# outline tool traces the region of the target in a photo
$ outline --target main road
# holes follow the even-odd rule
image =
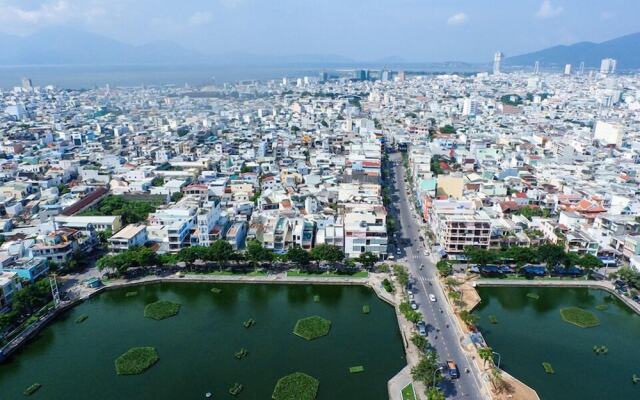
[[[415,300],[421,313],[428,327],[428,340],[435,349],[442,364],[447,360],[452,360],[456,362],[460,371],[460,378],[456,380],[444,379],[440,385],[447,397],[453,399],[486,399],[486,395],[482,392],[480,374],[476,367],[462,350],[463,333],[459,330],[453,318],[453,311],[445,299],[445,295],[437,280],[437,271],[431,258],[425,255],[425,251],[428,247],[420,238],[420,229],[421,219],[412,210],[413,206],[407,192],[407,188],[404,181],[404,169],[399,152],[389,154],[389,159],[393,166],[393,173],[386,185],[393,185],[393,203],[389,211],[395,217],[398,234],[404,240],[397,240],[399,253],[393,254],[400,261],[406,262],[413,282]],[[430,300],[429,295],[435,296],[435,301]]]

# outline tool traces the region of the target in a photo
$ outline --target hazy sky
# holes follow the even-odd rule
[[[0,32],[24,35],[46,27],[62,26],[91,31],[129,43],[139,44],[155,40],[170,40],[208,54],[243,53],[278,55],[307,54],[336,54],[359,60],[375,60],[388,57],[400,57],[407,61],[443,61],[447,60],[488,61],[496,50],[513,55],[557,44],[567,44],[583,40],[600,41],[640,30],[640,1],[634,0],[276,0],[0,0]]]

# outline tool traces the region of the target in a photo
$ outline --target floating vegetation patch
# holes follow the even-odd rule
[[[76,318],[75,322],[77,323],[81,323],[85,321],[89,318],[87,315],[80,315],[80,316]]]
[[[600,311],[604,311],[608,309],[610,307],[606,304],[598,304],[600,305],[596,305],[595,308]]]
[[[363,305],[362,308],[362,313],[367,314],[371,313],[370,312],[370,306],[368,305]]]
[[[490,323],[493,324],[497,324],[498,322],[497,317],[494,315],[489,315],[488,318]]]
[[[600,354],[604,355],[608,354],[608,348],[605,346],[600,346],[594,345],[593,347],[593,351],[596,355],[600,355]]]
[[[228,391],[230,395],[235,396],[237,396],[243,389],[243,385],[239,383],[236,382]]]
[[[152,347],[133,347],[115,360],[115,367],[117,375],[134,375],[142,373],[156,363],[159,359],[156,349]]]
[[[248,329],[254,325],[255,325],[255,320],[251,318],[243,322],[243,326]]]
[[[554,374],[554,371],[551,364],[547,362],[543,362],[542,364],[545,372],[548,374]]]
[[[331,326],[331,321],[330,321],[318,316],[313,316],[298,320],[294,328],[293,333],[307,340],[313,340],[326,335],[329,333]]]
[[[318,295],[314,295],[313,300],[314,302],[319,303],[320,301],[320,296]]]
[[[218,294],[222,292],[222,289],[215,287],[214,287],[210,289],[211,292],[215,294]]]
[[[26,396],[30,396],[40,389],[43,386],[39,383],[35,383],[33,384],[24,390],[23,394]]]
[[[358,366],[354,366],[349,368],[349,372],[353,374],[354,373],[359,373],[364,372],[364,367],[360,365]]]
[[[180,304],[169,301],[156,301],[158,302],[151,303],[146,306],[144,310],[144,317],[156,320],[160,320],[168,318],[177,315],[180,309]]]
[[[526,296],[531,299],[537,300],[541,297],[538,294],[534,293],[527,293]]]
[[[136,291],[130,291],[125,293],[125,297],[133,297],[138,295],[138,292]]]
[[[588,328],[598,326],[600,323],[597,317],[592,313],[586,310],[576,307],[567,307],[559,310],[564,321],[572,324],[582,328]]]
[[[245,348],[241,348],[238,352],[234,353],[234,357],[239,360],[240,360],[248,355],[248,351]]]

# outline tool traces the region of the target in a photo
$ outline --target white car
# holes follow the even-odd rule
[[[431,294],[429,294],[429,298],[431,302],[435,302],[437,301],[435,295]]]

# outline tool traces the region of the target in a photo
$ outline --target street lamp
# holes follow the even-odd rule
[[[432,387],[435,387],[436,385],[435,377],[437,372],[441,372],[443,369],[443,367],[437,367],[439,368],[435,369],[433,374],[432,381]]]
[[[499,370],[500,366],[501,356],[498,352],[492,351],[493,354],[498,355],[498,360],[497,367]]]

